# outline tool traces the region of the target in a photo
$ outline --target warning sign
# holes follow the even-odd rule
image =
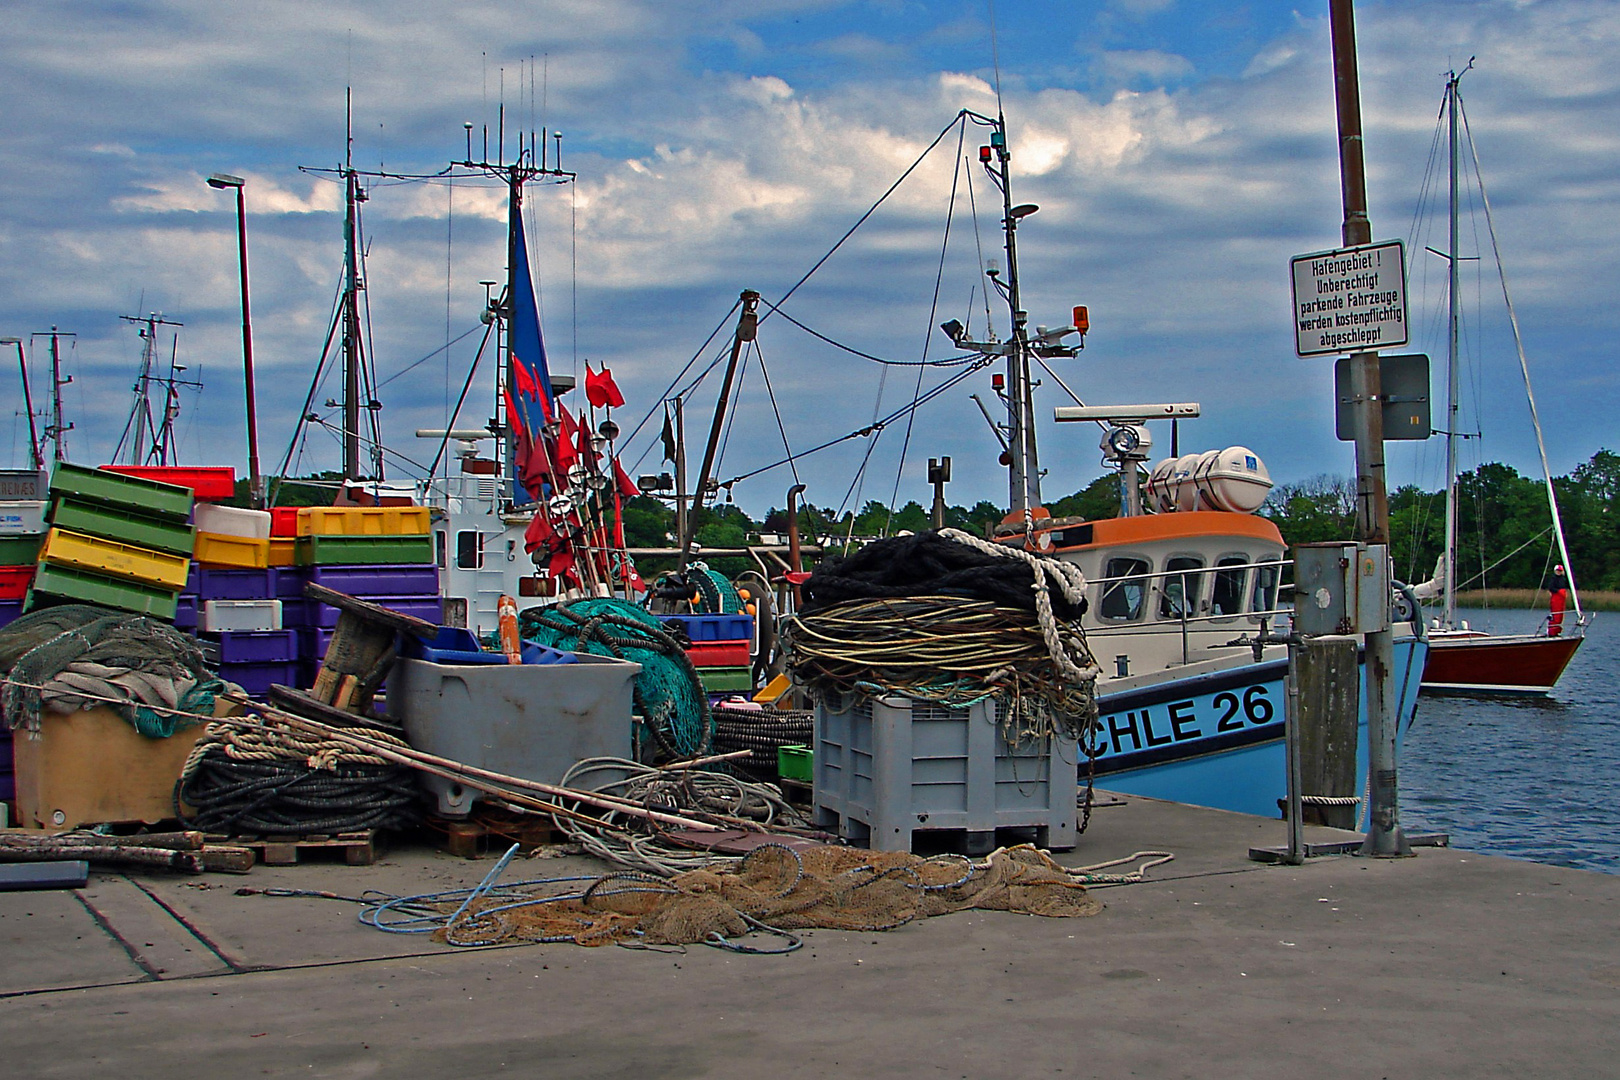
[[[1399,240],[1297,256],[1291,260],[1297,354],[1302,357],[1371,351],[1408,344],[1403,245]]]

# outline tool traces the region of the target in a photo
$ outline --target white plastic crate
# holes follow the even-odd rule
[[[272,517],[270,512],[205,503],[197,503],[194,510],[195,527],[198,532],[260,540],[269,539]]]
[[[41,500],[11,500],[0,502],[0,536],[11,536],[35,534],[43,534],[46,530],[45,518],[46,502]]]
[[[199,619],[199,628],[202,632],[279,630],[283,628],[283,605],[280,599],[253,599],[249,600],[208,600],[203,602]]]
[[[969,854],[984,854],[994,843],[997,828],[1035,829],[1037,844],[1057,851],[1074,848],[1077,834],[1077,746],[1073,740],[1050,736],[1014,745],[1003,736],[993,700],[959,710],[897,697],[858,701],[838,710],[819,702],[816,709],[814,755],[814,800],[818,825],[878,851],[911,851],[915,832],[929,830],[962,831]]]

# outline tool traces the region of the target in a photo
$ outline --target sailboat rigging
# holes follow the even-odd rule
[[[1442,116],[1446,122],[1449,153],[1449,249],[1440,255],[1448,262],[1446,471],[1444,544],[1436,578],[1418,591],[1421,599],[1438,593],[1443,609],[1430,632],[1430,649],[1421,684],[1425,691],[1537,696],[1549,693],[1582,642],[1587,618],[1581,607],[1545,449],[1545,442],[1535,403],[1524,346],[1506,283],[1489,204],[1460,93],[1460,79],[1472,66],[1472,58],[1462,70],[1448,73]],[[1458,497],[1457,443],[1460,437],[1458,393],[1460,369],[1459,220],[1460,141],[1466,135],[1469,146],[1534,426],[1559,559],[1551,589],[1553,611],[1536,634],[1494,635],[1471,627],[1457,616]],[[1574,608],[1574,619],[1566,634],[1563,610],[1566,593]]]

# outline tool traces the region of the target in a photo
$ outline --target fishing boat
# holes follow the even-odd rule
[[[1197,417],[1197,402],[1098,406],[1059,406],[1055,420],[1098,424],[1104,458],[1120,472],[1122,515],[1107,519],[1054,518],[1042,507],[1030,364],[1079,353],[1090,315],[1078,306],[1067,327],[1030,329],[1019,299],[1017,227],[1035,208],[1012,203],[1004,118],[979,117],[993,132],[980,156],[1002,193],[1007,274],[990,278],[1009,306],[1012,331],[1008,341],[972,341],[955,319],[941,327],[958,347],[1005,358],[1008,416],[1002,441],[1008,468],[1011,511],[997,533],[999,540],[1079,565],[1089,584],[1083,630],[1102,671],[1096,685],[1099,718],[1094,740],[1078,764],[1080,782],[1127,793],[1275,817],[1286,789],[1283,740],[1287,645],[1275,625],[1291,613],[1277,601],[1287,561],[1285,542],[1272,522],[1256,514],[1272,484],[1260,456],[1241,446],[1165,458],[1141,479],[1153,445],[1149,422]],[[1394,696],[1397,731],[1411,724],[1427,647],[1421,621],[1400,628],[1395,647]],[[1359,756],[1365,776],[1365,738]]]
[[[1565,538],[1518,324],[1508,298],[1508,310],[1536,437],[1559,563],[1550,580],[1551,611],[1534,634],[1493,634],[1472,627],[1457,614],[1458,490],[1457,444],[1461,437],[1458,397],[1460,360],[1459,213],[1460,136],[1466,128],[1459,85],[1464,70],[1448,74],[1443,115],[1449,137],[1449,249],[1442,257],[1448,262],[1448,347],[1445,468],[1446,472],[1444,546],[1434,577],[1415,588],[1418,599],[1441,599],[1441,610],[1429,631],[1430,650],[1420,685],[1425,692],[1529,696],[1544,696],[1551,691],[1583,641],[1588,617],[1583,611]],[[1479,188],[1489,222],[1489,203],[1481,180]],[[1566,605],[1573,611],[1566,625]],[[1489,233],[1495,248],[1494,223]],[[1504,299],[1509,296],[1502,276]]]

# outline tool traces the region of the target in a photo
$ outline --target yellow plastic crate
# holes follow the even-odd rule
[[[372,536],[425,535],[431,531],[430,510],[426,507],[306,507],[298,509],[296,531],[299,537],[321,535]]]
[[[270,540],[199,532],[195,536],[194,560],[200,565],[218,567],[260,569],[269,566]]]
[[[59,528],[51,528],[40,551],[40,559],[50,563],[134,581],[176,591],[184,587],[189,570],[190,560],[184,556],[161,552]]]
[[[295,566],[296,548],[296,540],[292,538],[285,538],[271,537],[269,541],[268,560],[268,565],[273,567]]]

